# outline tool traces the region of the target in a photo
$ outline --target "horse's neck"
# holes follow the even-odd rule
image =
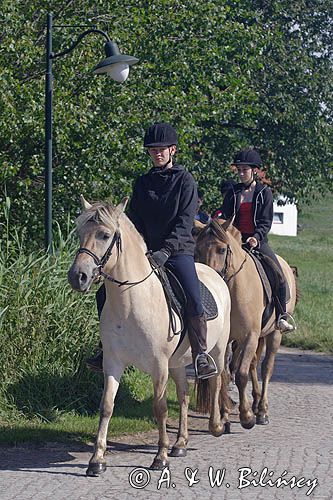
[[[245,282],[249,280],[250,272],[254,272],[255,268],[252,258],[248,254],[241,246],[241,245],[233,236],[229,236],[231,243],[230,245],[232,253],[232,256],[228,272],[228,276],[234,274],[234,279],[230,282]]]
[[[121,282],[127,281],[131,283],[143,282],[133,285],[123,285],[119,288],[116,284],[106,280],[107,290],[112,302],[112,308],[116,307],[129,307],[133,300],[137,302],[147,301],[148,296],[154,296],[159,293],[163,293],[159,281],[155,275],[146,256],[147,249],[143,239],[134,226],[125,215],[122,215],[120,225],[121,245],[116,262],[109,274],[114,278]]]

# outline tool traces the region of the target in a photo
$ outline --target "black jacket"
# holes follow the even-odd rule
[[[258,182],[257,182],[255,187],[252,204],[252,209],[253,221],[255,229],[253,235],[259,242],[267,242],[267,235],[271,228],[273,217],[273,198],[272,193],[269,187]],[[237,220],[237,216],[240,205],[241,193],[245,188],[243,184],[239,183],[227,191],[223,204],[220,210],[222,218],[227,219],[235,215]]]
[[[197,188],[194,177],[180,165],[175,164],[172,168],[152,168],[148,173],[141,176],[136,180],[130,202],[128,215],[138,230],[143,236],[147,244],[148,249],[154,251],[165,249],[172,255],[180,253],[194,255],[194,242],[191,232],[198,202]]]

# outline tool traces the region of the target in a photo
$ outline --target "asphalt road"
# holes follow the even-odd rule
[[[241,428],[236,414],[232,415],[231,434],[216,439],[208,434],[208,417],[192,413],[190,420],[190,440],[187,458],[170,458],[170,468],[162,472],[148,470],[156,452],[157,432],[125,437],[109,443],[108,468],[104,475],[98,478],[87,478],[85,472],[91,453],[91,446],[48,444],[42,447],[0,448],[0,500],[18,499],[22,500],[69,499],[127,499],[134,497],[147,500],[161,497],[195,499],[202,497],[206,499],[217,498],[229,500],[250,499],[266,500],[275,499],[333,499],[333,357],[306,351],[283,348],[278,355],[274,374],[270,386],[270,423],[266,426],[255,426],[250,432]],[[170,426],[169,430],[171,442],[176,438],[176,427]]]

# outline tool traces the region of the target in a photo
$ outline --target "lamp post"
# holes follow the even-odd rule
[[[94,74],[107,74],[115,81],[122,83],[127,79],[129,72],[129,67],[137,63],[139,59],[127,55],[121,54],[116,43],[110,40],[109,36],[104,32],[98,29],[90,28],[79,35],[77,39],[70,47],[63,51],[55,54],[52,49],[52,34],[53,28],[72,27],[78,26],[69,26],[53,25],[52,13],[47,13],[46,55],[45,97],[45,246],[50,254],[52,250],[52,145],[53,94],[53,86],[52,63],[53,59],[62,57],[71,52],[80,42],[84,37],[91,33],[98,34],[104,37],[106,41],[104,46],[106,57],[98,65],[93,68]]]

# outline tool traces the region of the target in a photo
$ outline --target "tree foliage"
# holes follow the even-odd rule
[[[69,211],[73,217],[77,209],[79,193],[84,193],[88,199],[103,199],[109,196],[115,201],[130,192],[134,178],[147,168],[148,161],[142,146],[143,131],[152,121],[163,120],[173,123],[180,134],[179,159],[195,176],[206,197],[208,208],[220,203],[219,183],[230,175],[229,164],[235,152],[243,146],[258,147],[267,166],[267,174],[276,190],[292,199],[308,199],[332,186],[331,166],[332,118],[332,18],[331,3],[327,0],[268,1],[264,0],[160,0],[78,1],[2,0],[0,12],[0,102],[1,118],[0,141],[0,179],[3,193],[11,196],[15,223],[27,226],[38,245],[43,241],[44,186],[44,109],[45,37],[46,11],[53,11],[55,25],[93,25],[107,32],[123,52],[140,58],[140,63],[132,68],[128,81],[121,85],[91,73],[91,69],[102,57],[103,39],[93,34],[83,40],[71,54],[53,61],[54,87],[54,110],[53,199],[54,218],[63,224]],[[53,46],[55,53],[67,48],[85,28],[54,28]]]

